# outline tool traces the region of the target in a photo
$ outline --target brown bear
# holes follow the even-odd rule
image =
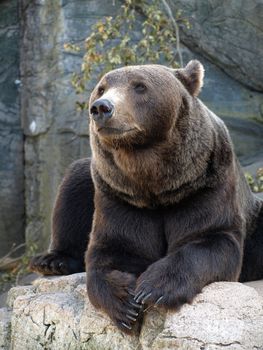
[[[184,68],[175,70],[159,65],[132,66],[117,69],[106,74],[92,92],[90,100],[90,131],[92,158],[75,162],[66,175],[60,187],[54,211],[52,238],[49,253],[35,258],[31,262],[32,270],[45,274],[68,274],[84,270],[84,256],[87,244],[86,263],[88,295],[93,305],[103,309],[121,330],[131,332],[144,306],[157,305],[166,309],[176,310],[185,303],[190,303],[206,284],[216,281],[245,281],[263,278],[263,203],[251,193],[235,156],[229,134],[224,123],[197,98],[203,83],[204,70],[200,62],[193,60]]]

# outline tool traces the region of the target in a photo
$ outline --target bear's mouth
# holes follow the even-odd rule
[[[102,126],[97,128],[97,132],[104,135],[119,135],[136,130],[136,128],[123,129],[108,127]]]

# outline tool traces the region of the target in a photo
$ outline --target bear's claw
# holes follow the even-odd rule
[[[134,300],[136,302],[130,301],[129,303],[135,308],[140,309],[138,310],[142,309],[142,305],[138,303]]]
[[[138,319],[136,318],[131,316],[127,314],[126,313],[126,317],[130,320],[134,322]]]
[[[155,302],[155,306],[156,306],[161,302],[164,297],[164,295],[162,295],[162,296],[158,298],[159,299]]]
[[[137,320],[139,319],[140,313],[136,311],[138,310],[138,306],[141,310],[142,306],[143,305],[139,305],[133,302],[128,301],[128,308],[126,303],[122,303],[122,304],[118,306],[121,306],[121,312],[119,307],[116,307],[116,310],[115,310],[116,313],[112,315],[112,319],[114,323],[118,326],[118,328],[126,333],[130,334],[134,332],[135,331],[136,333],[136,328],[140,327],[141,326],[137,324]],[[116,312],[118,309],[120,311]]]
[[[151,296],[152,292],[148,293],[146,292],[148,291],[139,291],[135,296],[134,298],[135,302],[144,304],[147,299],[147,298]]]
[[[120,323],[126,328],[130,330],[132,329],[132,327],[123,322]]]
[[[133,311],[135,310],[128,310],[127,313],[131,315],[132,316],[133,316],[137,317],[139,314],[140,313]]]
[[[144,307],[143,306],[131,300],[128,302],[131,307],[132,305],[132,308],[128,308],[125,315],[126,319],[125,322],[121,322],[122,325],[127,328],[127,327],[125,326],[131,327],[127,329],[130,329],[131,330],[139,315],[140,310]]]

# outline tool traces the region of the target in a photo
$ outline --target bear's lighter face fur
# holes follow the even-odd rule
[[[92,104],[107,98],[114,107],[114,112],[110,118],[103,119],[103,126],[91,114],[90,133],[93,161],[96,165],[94,170],[103,181],[108,184],[113,191],[126,195],[128,202],[139,207],[151,206],[154,201],[155,205],[172,203],[181,199],[183,193],[176,194],[175,190],[184,184],[200,179],[196,186],[199,186],[213,147],[213,129],[205,107],[202,107],[195,97],[202,87],[203,71],[202,65],[197,61],[191,61],[185,68],[175,70],[159,65],[133,66],[118,69],[110,72],[103,77],[92,93],[90,101],[90,107],[92,113]]]
[[[156,143],[167,139],[169,132],[176,122],[185,92],[183,85],[194,95],[197,95],[202,85],[203,73],[202,65],[196,61],[192,61],[185,69],[173,70],[163,66],[155,65],[134,66],[117,69],[108,73],[103,77],[95,88],[90,99],[90,107],[96,101],[100,99],[108,99],[114,107],[114,111],[113,115],[104,126],[98,125],[97,126],[91,115],[91,131],[98,135],[99,139],[104,143],[112,147],[128,147],[134,145],[143,145]]]

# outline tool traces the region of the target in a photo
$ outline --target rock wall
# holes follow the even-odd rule
[[[183,12],[184,16],[189,19],[191,26],[190,30],[182,30],[182,41],[190,48],[206,57],[213,62],[229,75],[240,82],[254,90],[263,91],[263,78],[262,63],[260,58],[263,54],[263,33],[262,29],[263,9],[263,2],[256,0],[245,1],[225,0],[215,0],[211,1],[201,0],[170,0],[170,4],[174,10],[180,8]]]
[[[200,99],[214,112],[223,119],[229,129],[234,145],[236,153],[243,166],[249,165],[255,162],[259,162],[263,167],[263,114],[261,110],[263,107],[263,93],[252,91],[239,82],[233,79],[226,74],[217,66],[201,55],[185,47],[182,49],[184,62],[188,62],[190,59],[197,58],[202,62],[205,68],[205,73],[204,86],[200,95]]]
[[[182,16],[189,20],[190,28],[181,27],[181,40],[191,52],[191,57],[198,57],[204,64],[206,72],[203,90],[200,97],[209,107],[225,121],[230,130],[236,152],[244,166],[259,160],[263,165],[263,75],[261,59],[263,52],[263,33],[262,28],[263,4],[255,0],[249,1],[227,1],[215,0],[209,2],[205,0],[192,0],[188,1],[178,0],[169,0],[171,7],[175,14],[178,9],[182,10]]]
[[[23,87],[21,91],[21,115],[25,136],[25,176],[27,224],[26,229],[26,242],[34,241],[38,243],[40,251],[47,248],[50,234],[50,216],[58,185],[66,168],[73,160],[90,155],[87,113],[78,113],[75,109],[75,104],[77,97],[71,84],[72,73],[80,69],[82,53],[75,55],[64,51],[63,47],[64,43],[82,43],[91,31],[91,27],[99,17],[115,13],[118,3],[114,6],[111,1],[85,1],[81,0],[71,1],[51,0],[32,2],[21,0],[21,29],[22,33],[21,46],[21,72]],[[88,91],[85,96],[88,98]]]
[[[17,2],[16,0],[2,0],[0,3],[0,235],[1,239],[0,250],[0,257],[9,251],[14,242],[18,244],[24,242],[24,178],[23,155],[23,132],[21,126],[19,111],[19,98],[18,93],[19,73],[19,24]]]
[[[0,349],[5,350],[37,349],[55,350],[74,349],[83,350],[158,350],[169,349],[192,350],[248,350],[263,349],[263,299],[255,289],[238,283],[225,282],[215,283],[208,286],[195,299],[192,305],[184,305],[179,312],[165,312],[159,309],[149,309],[144,315],[144,322],[140,335],[128,336],[118,330],[104,313],[94,309],[87,298],[85,283],[85,274],[76,274],[70,276],[36,280],[33,286],[17,287],[10,290],[8,298],[8,307],[0,309]]]
[[[74,108],[76,97],[70,83],[71,73],[79,69],[81,61],[81,54],[75,55],[63,51],[63,43],[81,43],[90,32],[91,26],[98,18],[115,13],[120,6],[119,2],[103,1],[70,1],[50,0],[33,3],[23,0],[21,4],[22,20],[21,70],[23,85],[21,93],[22,120],[26,137],[25,149],[26,199],[27,221],[26,235],[27,241],[36,240],[39,244],[39,251],[47,247],[50,233],[50,216],[58,184],[67,165],[77,158],[89,155],[88,125],[86,114],[77,113]],[[259,158],[263,149],[263,126],[256,121],[262,120],[263,93],[253,92],[221,71],[216,65],[219,60],[207,53],[208,47],[200,45],[199,54],[184,48],[184,61],[196,57],[204,63],[206,70],[205,84],[201,97],[208,106],[225,119],[230,128],[238,156],[247,164]],[[173,1],[173,6],[189,10],[186,14],[190,17],[194,7],[193,17],[197,20],[192,22],[192,30],[183,33],[183,39],[191,49],[195,49],[195,44],[201,37],[201,44],[207,37],[212,46],[219,40],[217,31],[224,33],[225,26],[213,20],[220,10],[220,18],[226,15],[226,21],[235,14],[236,8],[232,6],[226,12],[203,2],[201,6],[192,0],[187,2],[188,8],[181,2]],[[214,36],[212,38],[205,21],[203,30],[197,38],[194,34],[198,23],[201,28],[202,18],[212,16],[209,25]],[[256,79],[260,76],[248,69],[249,74],[257,87]],[[247,14],[256,16],[255,8],[246,6]],[[252,36],[255,28],[247,23],[246,29]],[[236,75],[234,68],[232,76],[243,82],[245,77]],[[244,56],[244,52],[237,48],[240,59]],[[226,56],[225,51],[231,50],[226,46],[222,56]],[[213,64],[204,57],[212,58]],[[226,68],[230,65],[225,61]],[[239,66],[243,64],[241,59]]]
[[[0,256],[9,249],[13,242],[20,243],[24,238],[24,219],[26,219],[26,240],[28,244],[32,241],[38,242],[40,252],[47,248],[50,234],[50,217],[58,185],[67,166],[74,160],[90,154],[87,117],[85,113],[76,112],[75,107],[76,95],[70,83],[72,72],[80,70],[82,52],[75,54],[65,52],[62,46],[66,43],[82,43],[89,34],[93,23],[105,15],[114,15],[120,7],[121,1],[91,0],[38,0],[34,1],[22,0],[1,0],[0,5],[0,141],[2,151],[0,155],[0,233],[1,241]],[[184,44],[183,55],[185,64],[190,58],[199,58],[206,68],[205,84],[200,98],[216,113],[224,119],[230,129],[236,151],[243,164],[263,164],[263,112],[262,71],[259,67],[262,55],[261,4],[255,0],[250,2],[189,0],[190,1],[169,0],[173,10],[182,9],[184,16],[190,19],[191,29],[181,29],[181,38]],[[13,83],[19,76],[18,66],[20,64],[21,85],[19,106],[17,86]],[[20,59],[17,47],[20,46]],[[90,82],[90,86],[94,85],[95,81]],[[20,16],[18,20],[18,3]],[[88,90],[85,99],[90,94]]]

